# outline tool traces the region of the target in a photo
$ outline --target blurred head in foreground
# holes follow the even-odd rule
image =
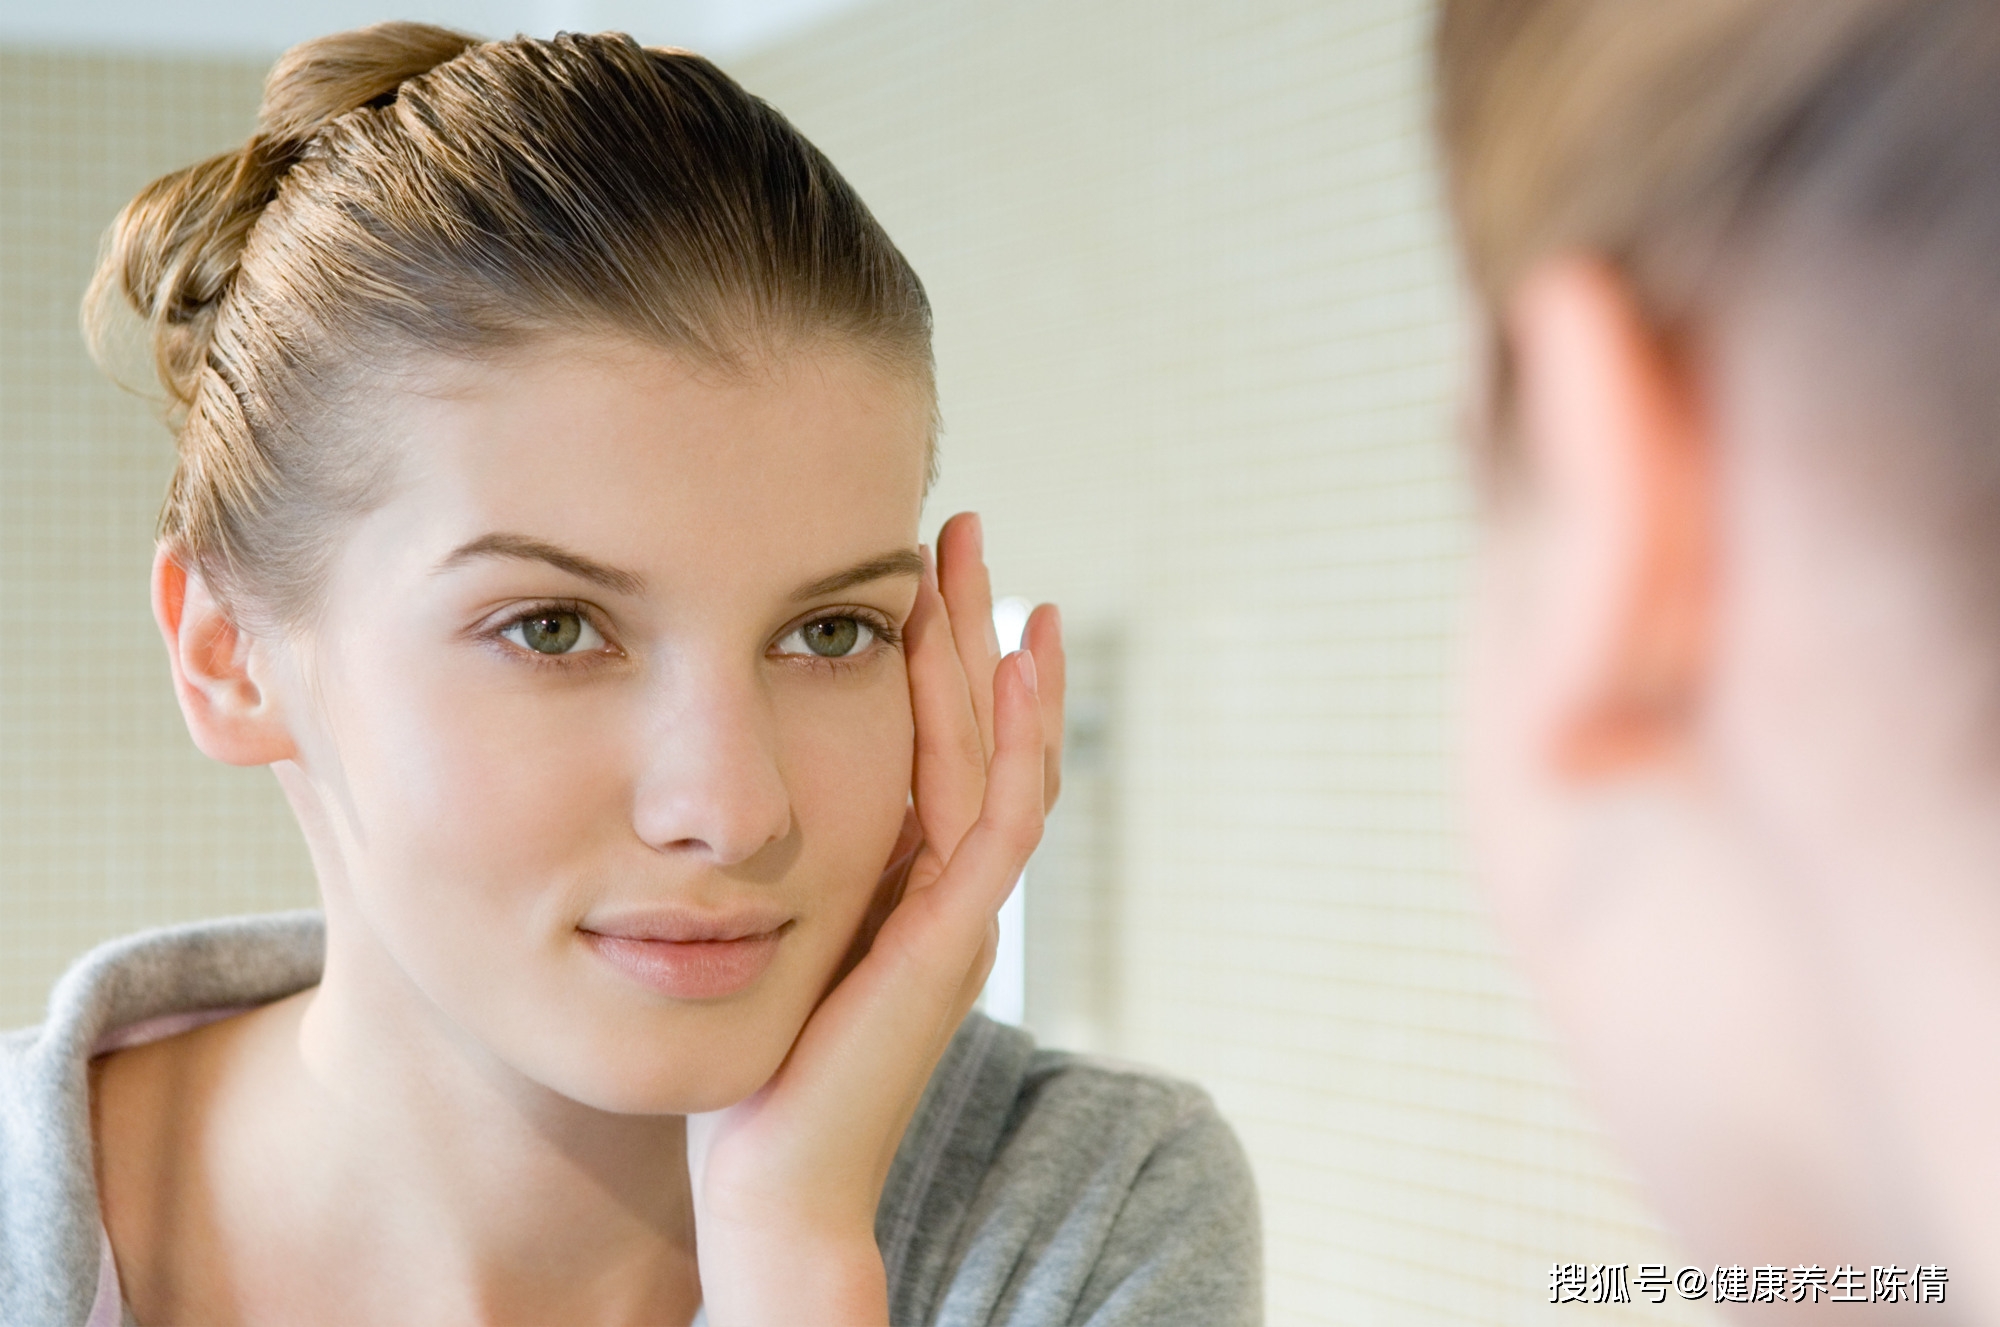
[[[1725,1262],[1989,1265],[2000,1241],[2000,1058],[1990,1047],[2000,1016],[2000,6],[1983,0],[1446,0],[1439,31],[1440,124],[1462,250],[1484,317],[1484,375],[1471,417],[1490,508],[1474,669],[1474,777],[1481,862],[1494,903],[1560,1024],[1579,1070],[1693,1257]],[[1959,1312],[2000,1317],[2000,1290],[1962,1278],[1951,1287]]]

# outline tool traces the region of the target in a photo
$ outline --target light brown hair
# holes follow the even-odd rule
[[[1899,368],[1914,390],[1943,392],[1960,422],[1960,452],[1991,474],[2000,414],[1994,359],[2000,335],[2000,9],[1988,0],[1443,0],[1436,35],[1437,121],[1450,199],[1468,274],[1494,334],[1496,382],[1503,402],[1507,385],[1502,315],[1514,287],[1539,260],[1570,250],[1600,255],[1624,272],[1646,314],[1667,332],[1698,322],[1759,266],[1773,259],[1818,264],[1814,281],[1854,290],[1854,316],[1869,325],[1873,353],[1904,356]]]
[[[311,609],[336,527],[381,499],[391,460],[353,424],[369,382],[425,356],[486,356],[554,332],[632,336],[730,371],[804,341],[838,341],[931,383],[930,311],[919,279],[846,181],[784,117],[695,54],[643,48],[619,33],[487,42],[429,25],[390,23],[311,41],[289,51],[269,73],[255,133],[243,147],[162,177],[139,194],[114,222],[85,313],[94,348],[104,357],[108,302],[122,298],[145,320],[178,435],[178,463],[162,512],[159,534],[232,604],[294,622]]]

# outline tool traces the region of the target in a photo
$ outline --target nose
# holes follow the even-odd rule
[[[633,824],[640,838],[658,851],[700,854],[717,866],[743,863],[791,833],[793,811],[781,764],[777,725],[758,679],[725,668],[696,666],[679,669],[657,687],[650,721],[642,725],[640,767],[634,795]]]

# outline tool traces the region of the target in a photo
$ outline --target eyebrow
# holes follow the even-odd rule
[[[619,593],[635,595],[644,591],[646,580],[636,573],[616,568],[548,542],[528,536],[508,533],[490,533],[474,539],[456,548],[440,562],[435,570],[440,573],[469,561],[487,557],[502,557],[541,562]]]
[[[868,560],[800,587],[792,596],[794,600],[804,600],[822,596],[885,578],[901,576],[921,577],[925,563],[916,549],[901,549]]]

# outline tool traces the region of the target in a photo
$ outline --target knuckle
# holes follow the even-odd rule
[[[1043,835],[1044,817],[1038,806],[1018,811],[1005,811],[995,812],[986,818],[988,831],[1016,855],[1024,859],[1038,846]]]

